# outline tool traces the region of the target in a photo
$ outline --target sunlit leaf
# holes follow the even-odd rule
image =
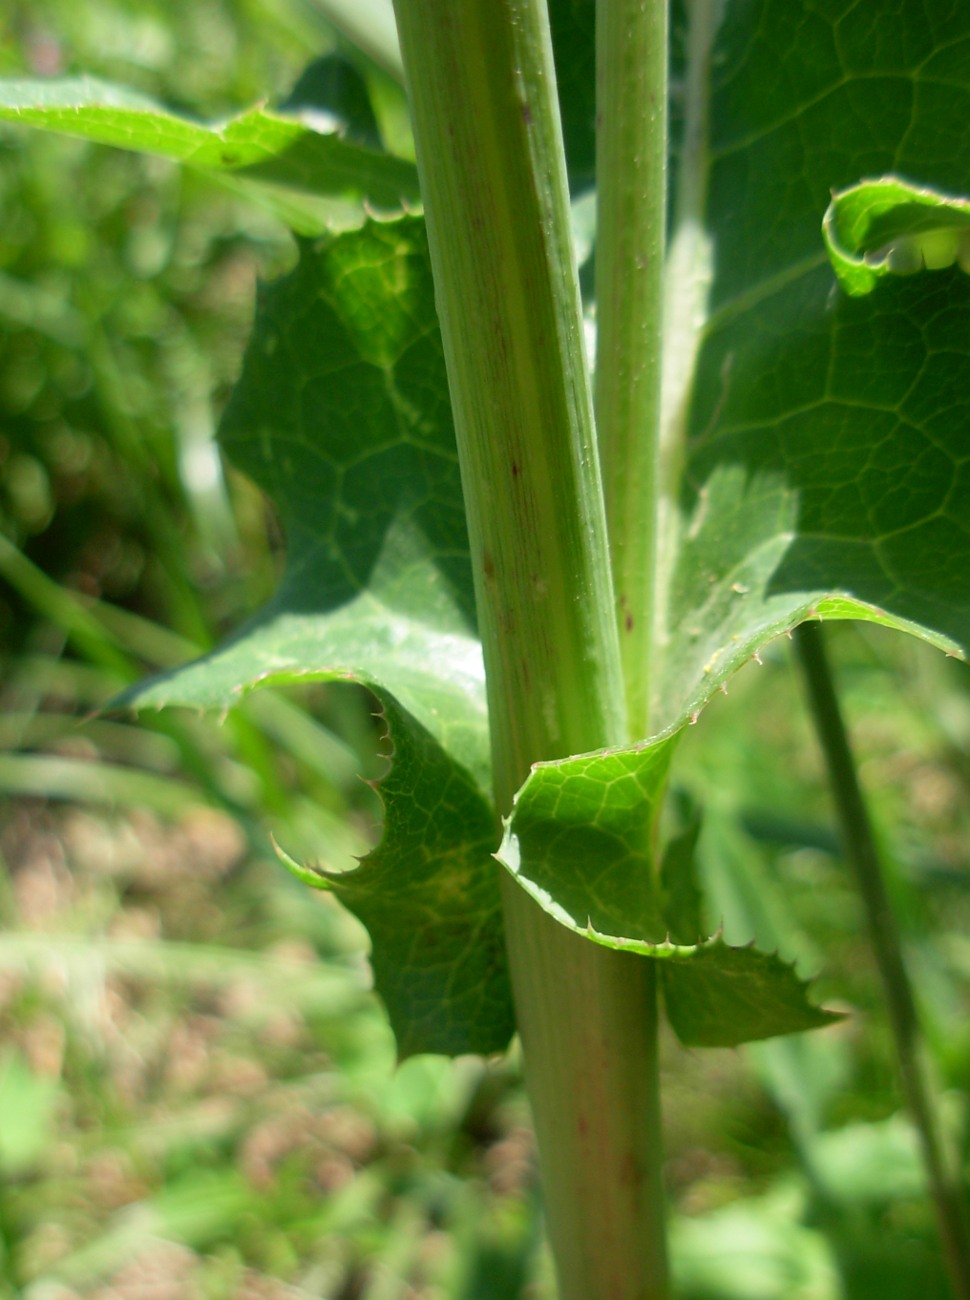
[[[140,94],[90,77],[41,80],[0,80],[0,118],[129,150],[158,155],[197,169],[240,180],[261,182],[261,192],[302,234],[320,232],[330,223],[347,224],[351,209],[361,218],[364,204],[399,212],[403,203],[419,199],[414,165],[362,143],[348,132],[344,116],[302,103],[286,113],[259,106],[221,123],[206,124],[176,113]]]

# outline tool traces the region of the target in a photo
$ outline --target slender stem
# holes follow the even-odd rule
[[[576,275],[569,239],[567,193],[548,21],[544,0],[396,0],[462,473],[488,685],[495,790],[499,809],[506,813],[532,762],[621,742],[627,735],[623,684]],[[667,1295],[659,1164],[655,1038],[656,998],[650,968],[564,931],[508,878],[502,890],[513,984],[539,1143],[548,1224],[563,1300],[662,1300]]]
[[[597,236],[596,259],[597,347],[595,402],[598,448],[603,478],[629,737],[636,740],[650,735],[651,663],[655,620],[666,207],[667,121],[667,0],[598,0],[596,15],[597,137]],[[593,987],[588,1024],[603,1042],[586,1060],[596,1062],[617,1049],[627,1055],[626,1071],[610,1070],[610,1076],[641,1081],[636,1089],[595,1100],[596,1077],[582,1080],[583,1094],[542,1099],[550,1131],[545,1144],[567,1152],[576,1144],[576,1161],[594,1169],[605,1151],[617,1152],[627,1134],[631,1161],[646,1153],[649,1159],[637,1179],[638,1197],[613,1197],[592,1206],[605,1264],[624,1259],[621,1242],[640,1234],[642,1292],[622,1291],[623,1281],[606,1293],[665,1297],[669,1288],[662,1187],[662,1131],[659,1080],[656,968],[651,961],[627,962],[614,953],[612,963],[599,962],[597,972],[627,983],[630,1004],[612,1033],[602,1021],[603,1007],[618,1004]],[[641,1031],[623,1038],[622,1026],[639,1014]],[[581,1261],[567,1260],[564,1268],[581,1276]],[[550,1016],[554,1009],[538,1006],[538,1016]]]
[[[597,224],[596,271],[597,353],[595,396],[598,441],[603,477],[631,737],[638,740],[650,734],[649,708],[655,595],[659,440],[661,401],[667,142],[667,0],[598,0],[596,36],[597,88]]]
[[[805,623],[796,630],[794,640],[807,687],[813,719],[824,754],[840,825],[846,860],[854,874],[863,903],[871,943],[883,987],[898,1059],[904,1096],[919,1137],[954,1295],[960,1300],[970,1298],[970,1232],[960,1177],[949,1161],[939,1129],[916,1005],[905,963],[899,931],[886,889],[876,843],[835,689],[820,623]]]

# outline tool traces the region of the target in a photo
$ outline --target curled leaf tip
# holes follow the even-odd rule
[[[888,176],[864,181],[841,191],[835,191],[823,221],[823,235],[829,256],[842,288],[851,296],[867,295],[886,275],[902,275],[959,265],[964,271],[970,270],[970,200],[894,177]]]

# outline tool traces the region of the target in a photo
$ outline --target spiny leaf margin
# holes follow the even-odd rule
[[[970,199],[948,195],[927,186],[917,186],[899,177],[890,176],[864,181],[834,193],[823,222],[823,232],[830,259],[843,289],[854,297],[870,293],[882,277],[889,274],[912,273],[922,269],[942,269],[959,260],[966,270],[970,265]]]
[[[0,119],[132,151],[164,157],[193,168],[232,179],[259,182],[262,199],[303,236],[318,234],[330,227],[356,225],[364,219],[365,205],[388,212],[400,212],[405,204],[415,207],[420,201],[415,165],[345,137],[340,119],[320,111],[281,112],[258,105],[220,123],[207,124],[176,113],[140,93],[91,77],[38,79],[0,79]]]
[[[474,781],[388,693],[378,693],[390,749],[386,774],[374,784],[385,811],[382,841],[351,870],[336,872],[298,863],[278,847],[279,859],[296,878],[316,889],[330,890],[360,920],[370,934],[375,987],[387,1008],[401,1060],[420,1053],[487,1055],[505,1050],[515,1028],[503,931],[497,869],[492,854],[498,835],[495,812]]]
[[[670,764],[681,727],[652,742],[534,765],[515,800],[497,857],[520,886],[556,921],[589,941],[661,962],[661,985],[671,1025],[685,1046],[728,1046],[827,1025],[840,1017],[809,1002],[807,984],[779,957],[748,946],[729,947],[718,934],[688,942],[671,942],[672,932],[682,937],[691,909],[684,906],[684,894],[658,878],[655,868],[660,814]],[[691,869],[691,863],[680,860],[678,870]]]

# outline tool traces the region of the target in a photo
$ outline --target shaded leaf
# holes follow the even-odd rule
[[[277,503],[288,539],[287,566],[279,590],[268,606],[219,650],[201,660],[130,690],[120,701],[138,709],[173,704],[224,707],[258,684],[316,678],[354,679],[375,688],[383,705],[394,753],[380,790],[387,814],[383,841],[358,869],[325,881],[370,930],[376,985],[389,1010],[400,1053],[496,1051],[506,1047],[513,1025],[493,852],[498,836],[491,802],[483,666],[475,628],[470,568],[457,460],[422,220],[405,218],[303,245],[297,269],[263,291],[243,373],[223,419],[219,440],[236,465],[254,478]]]
[[[595,69],[595,0],[550,0],[549,15],[556,71],[558,95],[570,189],[574,195],[595,183],[596,118]]]
[[[701,828],[700,810],[692,809],[686,826],[666,844],[663,856],[660,875],[661,885],[664,891],[664,911],[670,939],[676,944],[693,944],[703,936],[702,906],[703,896],[696,872],[696,851]]]
[[[727,5],[705,80],[711,95],[708,149],[686,158],[680,184],[708,194],[702,211],[681,209],[681,222],[704,222],[713,267],[706,321],[700,328],[689,410],[691,450],[680,502],[679,534],[668,570],[667,637],[654,689],[661,726],[697,712],[721,683],[768,639],[808,616],[863,618],[914,631],[946,649],[964,653],[970,641],[969,537],[970,498],[965,458],[970,409],[970,280],[956,271],[884,281],[865,300],[849,300],[837,288],[818,233],[832,194],[868,176],[902,171],[922,187],[959,191],[970,154],[970,15],[965,6],[902,4],[891,22],[845,0],[830,0],[794,15],[782,0]]]
[[[402,1058],[421,1052],[486,1054],[505,1050],[515,1028],[501,916],[497,866],[492,855],[498,837],[494,810],[471,779],[425,731],[386,695],[383,711],[392,747],[388,772],[377,786],[386,813],[383,840],[354,870],[334,874],[284,861],[300,879],[332,890],[366,927],[372,941],[372,962],[376,988],[386,1005]]]
[[[687,1046],[726,1047],[819,1027],[839,1021],[842,1015],[814,1006],[808,999],[809,984],[797,975],[794,968],[776,956],[751,947],[732,947],[717,938],[697,947],[688,960],[675,960],[661,964],[661,981],[668,1018],[680,1041]]]
[[[137,708],[171,705],[226,707],[255,685],[311,679],[353,679],[388,692],[488,790],[488,743],[481,650],[475,631],[471,574],[458,468],[423,222],[408,217],[303,245],[296,270],[263,290],[242,376],[223,418],[219,439],[232,460],[274,498],[287,534],[287,566],[274,600],[220,649],[193,665],[136,687],[120,701]]]

